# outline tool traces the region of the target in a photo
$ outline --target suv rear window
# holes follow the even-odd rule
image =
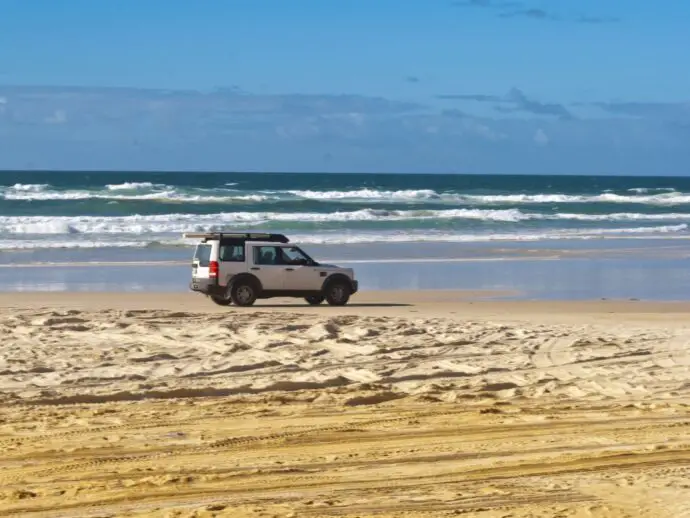
[[[204,244],[199,244],[196,248],[194,258],[198,262],[200,267],[208,267],[210,262],[212,246]]]

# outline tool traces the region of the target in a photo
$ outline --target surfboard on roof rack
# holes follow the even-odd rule
[[[249,241],[275,242],[282,243],[289,243],[289,238],[283,234],[269,233],[241,232],[189,232],[183,234],[183,237],[190,238],[208,240],[226,240]]]

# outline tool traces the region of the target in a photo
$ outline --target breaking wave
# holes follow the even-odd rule
[[[598,228],[585,230],[565,230],[523,233],[486,233],[482,234],[443,232],[439,231],[423,232],[416,231],[410,232],[330,232],[305,234],[297,233],[291,234],[292,241],[307,244],[344,244],[432,242],[461,243],[501,241],[521,242],[528,241],[561,240],[583,240],[630,237],[652,238],[656,236],[671,237],[685,237],[677,233],[684,233],[688,228],[687,224],[650,227],[638,227],[611,229]],[[175,237],[141,235],[137,238],[121,239],[112,236],[102,236],[98,239],[82,239],[87,236],[74,236],[68,240],[63,238],[47,241],[43,239],[0,239],[0,249],[9,250],[24,250],[44,248],[54,249],[61,248],[146,248],[156,246],[189,246],[193,241]]]
[[[18,183],[8,188],[8,190],[18,192],[35,193],[43,191],[50,186],[47,184],[22,184]]]
[[[77,233],[106,234],[180,233],[186,231],[217,231],[230,228],[251,227],[277,222],[298,228],[302,224],[311,224],[328,230],[328,224],[354,222],[387,223],[424,221],[428,222],[439,221],[466,220],[482,222],[510,223],[542,221],[605,222],[615,223],[626,222],[690,222],[690,214],[680,213],[660,213],[656,214],[632,213],[591,214],[563,213],[547,214],[532,212],[524,212],[518,209],[495,210],[487,209],[411,210],[392,210],[365,209],[354,211],[342,211],[330,213],[307,212],[303,213],[271,212],[231,212],[211,214],[182,214],[139,215],[112,217],[102,216],[25,216],[0,216],[0,234],[73,234]]]
[[[308,201],[330,203],[419,203],[479,206],[483,205],[570,204],[638,204],[656,206],[690,205],[690,193],[679,192],[670,188],[634,188],[626,190],[629,194],[606,192],[591,194],[533,193],[507,194],[483,194],[456,192],[440,192],[430,189],[385,190],[369,188],[349,190],[244,190],[235,188],[238,184],[230,182],[219,188],[186,188],[148,182],[125,182],[118,184],[107,184],[101,188],[59,189],[46,184],[18,184],[11,186],[0,187],[0,200],[29,201],[67,201],[97,199],[117,201],[152,201],[168,203],[212,204],[238,202],[257,203],[269,201]]]

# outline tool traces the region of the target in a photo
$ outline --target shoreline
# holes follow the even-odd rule
[[[239,315],[270,312],[299,314],[309,316],[334,317],[340,315],[375,316],[438,317],[452,320],[475,319],[493,319],[511,321],[585,322],[594,318],[601,321],[620,320],[637,325],[670,325],[675,328],[690,327],[684,320],[690,312],[690,301],[594,300],[510,300],[505,298],[518,295],[514,292],[494,290],[449,290],[402,290],[361,292],[353,296],[349,304],[342,307],[310,306],[298,298],[282,298],[259,300],[254,306],[247,308],[217,306],[205,296],[192,292],[54,292],[31,291],[0,294],[0,310],[50,309],[111,310],[121,311],[138,310],[184,311],[195,314]]]

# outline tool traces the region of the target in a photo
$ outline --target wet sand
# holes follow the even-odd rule
[[[565,302],[522,302],[489,300],[500,293],[396,291],[358,294],[348,308],[308,307],[289,300],[261,301],[253,308],[221,308],[196,294],[25,293],[0,295],[0,516],[262,516],[427,517],[463,515],[482,517],[690,517],[690,328],[687,317],[690,304],[625,301]]]

